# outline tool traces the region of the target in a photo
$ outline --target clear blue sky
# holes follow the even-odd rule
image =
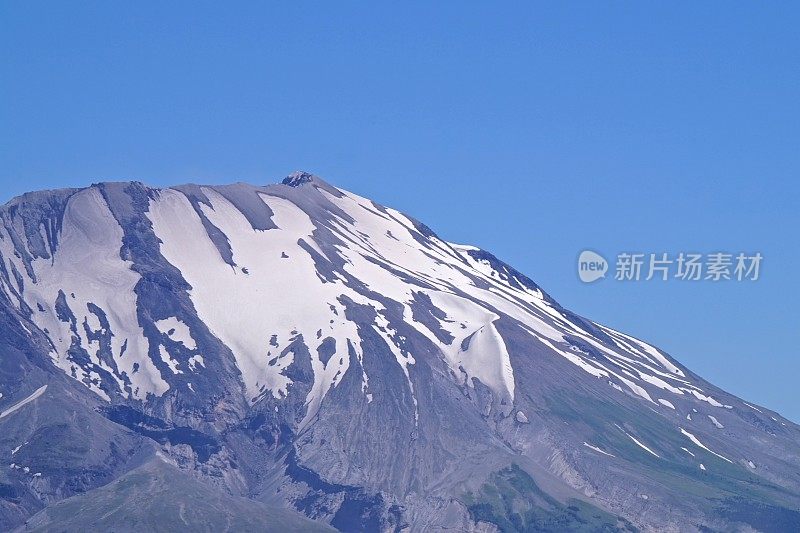
[[[800,421],[800,250],[800,8],[790,3],[699,2],[473,3],[310,3],[92,2],[0,2],[0,195],[3,201],[26,190],[83,185],[102,180],[138,179],[157,186],[188,182],[274,182],[295,168],[316,172],[332,183],[408,212],[451,240],[481,245],[530,275],[565,305],[586,316],[654,342],[715,384]],[[755,283],[579,283],[575,266],[577,254],[587,247],[611,256],[621,251],[760,251],[765,256],[761,280]]]

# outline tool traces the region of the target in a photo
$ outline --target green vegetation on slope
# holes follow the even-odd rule
[[[467,493],[464,498],[472,518],[476,521],[489,522],[498,526],[504,533],[527,532],[562,532],[637,531],[630,523],[581,500],[572,499],[563,504],[541,490],[530,476],[515,464],[491,475],[488,481],[481,486],[477,493]]]
[[[138,531],[163,532],[187,531],[198,532],[248,531],[271,532],[320,532],[333,530],[325,525],[314,522],[293,511],[271,507],[255,501],[228,495],[221,490],[209,486],[161,460],[156,459],[130,472],[105,486],[51,505],[31,518],[19,531],[48,532],[52,531],[65,532],[100,531],[118,533]]]

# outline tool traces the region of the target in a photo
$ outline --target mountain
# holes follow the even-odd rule
[[[570,312],[527,277],[483,249],[446,242],[414,218],[332,186],[309,173],[295,173],[276,185],[179,186],[157,190],[138,183],[100,183],[87,188],[29,193],[0,207],[0,451],[0,527],[51,530],[98,528],[121,531],[144,523],[147,508],[164,515],[164,528],[248,529],[255,521],[265,530],[286,531],[276,520],[303,520],[291,511],[341,531],[663,531],[800,530],[800,427],[765,408],[747,403],[705,381],[655,346]],[[242,526],[231,524],[231,508]]]
[[[271,530],[285,532],[336,532],[333,528],[313,521],[295,512],[270,506],[245,498],[232,496],[213,488],[159,459],[154,460],[127,473],[105,486],[61,501],[47,507],[33,517],[18,531],[39,532],[53,531],[82,533],[89,528],[106,532],[140,531],[165,532],[185,530],[214,532]]]

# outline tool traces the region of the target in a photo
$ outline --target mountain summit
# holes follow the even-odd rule
[[[282,182],[282,184],[287,185],[294,187],[299,186],[303,184],[317,182],[318,184],[321,180],[316,176],[310,173],[302,171],[296,171],[287,176]]]
[[[206,517],[209,530],[225,526],[225,509],[236,508],[243,528],[255,523],[276,531],[334,528],[343,531],[527,531],[800,529],[800,428],[778,415],[717,389],[653,345],[570,312],[527,277],[483,249],[447,242],[414,218],[328,184],[310,173],[296,172],[277,185],[180,186],[154,189],[135,182],[27,194],[0,208],[0,447],[7,465],[0,480],[0,527],[57,528],[68,518],[70,528],[91,527],[79,517],[103,516],[103,527],[120,530],[148,527],[145,516],[179,516]],[[148,486],[157,487],[161,496],[133,503]],[[170,495],[170,478],[181,494]]]

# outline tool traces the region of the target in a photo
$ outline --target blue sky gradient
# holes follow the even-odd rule
[[[181,183],[274,182],[296,168],[315,172],[332,183],[402,210],[427,223],[446,239],[483,246],[532,277],[563,304],[581,314],[654,343],[715,384],[799,421],[800,311],[798,230],[800,226],[800,7],[789,3],[679,2],[471,3],[337,3],[101,2],[68,3],[4,1],[0,11],[0,202],[28,190],[90,184],[96,181],[137,179],[156,186]],[[576,277],[576,255],[587,247],[612,258],[619,252],[762,252],[761,280],[753,283],[601,282],[584,286]]]

